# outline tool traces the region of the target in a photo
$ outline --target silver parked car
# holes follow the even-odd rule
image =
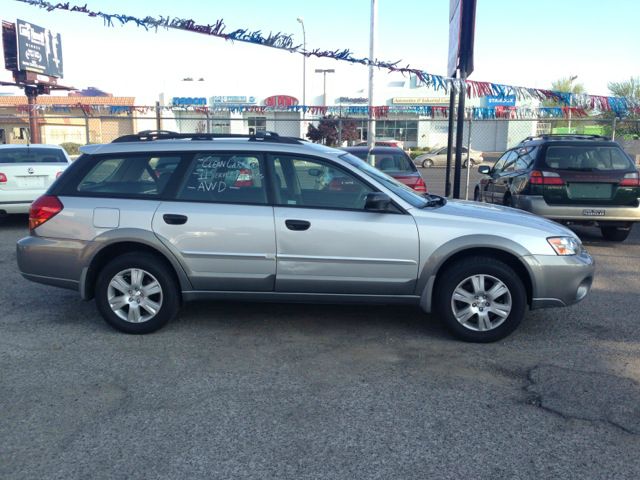
[[[415,164],[424,168],[437,167],[441,167],[446,166],[447,156],[447,147],[442,147],[418,156],[413,160]],[[469,162],[474,166],[483,162],[483,152],[477,151],[466,147],[462,147],[461,152],[461,159],[463,168],[467,168]],[[452,150],[452,155],[455,155],[456,151],[454,146]]]
[[[32,207],[30,218],[31,234],[17,243],[17,259],[22,276],[37,282],[78,290],[84,300],[95,298],[98,309],[109,325],[128,333],[148,333],[162,327],[177,313],[182,301],[201,299],[235,299],[259,301],[398,303],[415,305],[427,312],[436,311],[450,331],[465,341],[489,342],[505,337],[519,325],[527,308],[560,307],[581,301],[590,290],[595,264],[574,233],[557,223],[510,208],[447,200],[439,196],[419,194],[356,157],[339,150],[269,133],[247,136],[144,132],[120,138],[111,144],[82,147],[84,153]]]
[[[56,179],[66,168],[71,161],[63,148],[53,145],[31,144],[33,145],[0,145],[0,215],[19,213],[28,213],[31,203],[46,191]]]

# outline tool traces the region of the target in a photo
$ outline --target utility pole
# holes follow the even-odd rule
[[[367,141],[368,149],[371,150],[375,145],[375,121],[373,117],[374,85],[374,68],[372,64],[369,64],[369,80],[368,103],[368,126]],[[372,62],[375,57],[375,41],[376,33],[377,11],[377,7],[376,0],[371,0],[370,29],[370,39],[369,58]]]
[[[323,106],[327,106],[326,87],[326,74],[329,73],[335,73],[335,69],[315,69],[315,73],[322,73],[323,75]]]
[[[569,95],[570,93],[569,101],[568,122],[568,131],[567,133],[571,134],[571,118],[572,114],[571,109],[572,105],[573,91],[572,85],[574,80],[575,80],[579,77],[575,75],[569,77]]]

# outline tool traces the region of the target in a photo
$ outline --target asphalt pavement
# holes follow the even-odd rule
[[[27,282],[17,273],[14,242],[27,233],[26,217],[13,217],[0,227],[0,474],[2,479],[157,479],[503,479],[640,478],[640,294],[640,227],[622,244],[605,243],[594,229],[577,230],[598,262],[593,290],[584,302],[569,308],[531,311],[516,332],[503,341],[486,345],[466,344],[452,339],[435,318],[409,307],[334,306],[203,302],[187,305],[176,320],[154,335],[132,336],[115,332],[102,321],[93,303],[82,302],[76,293]],[[431,190],[436,193],[442,168],[424,172]]]

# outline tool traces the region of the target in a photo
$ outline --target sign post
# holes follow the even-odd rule
[[[458,106],[457,112],[456,145],[454,168],[453,198],[460,198],[461,159],[464,123],[466,86],[464,82],[474,69],[473,58],[476,0],[450,0],[449,46],[448,73],[449,77],[456,78],[457,71],[460,80]],[[451,88],[448,144],[447,151],[447,166],[445,191],[447,195],[450,193],[449,186],[450,171],[453,154],[453,123],[455,96],[455,88]]]

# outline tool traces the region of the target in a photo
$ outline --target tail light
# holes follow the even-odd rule
[[[424,181],[420,176],[413,187],[413,190],[420,193],[427,193],[427,189],[426,185]]]
[[[533,170],[530,177],[529,183],[533,185],[565,185],[564,181],[558,173],[552,172]]]
[[[252,173],[250,169],[241,169],[237,178],[234,184],[234,187],[252,187],[253,185]]]
[[[61,176],[63,172],[61,171],[60,171],[56,173],[56,179]]]
[[[629,173],[624,176],[619,185],[621,186],[628,187],[640,187],[640,177],[637,171],[632,173]]]
[[[0,173],[0,183],[7,183],[7,178],[5,174],[4,173]]]
[[[36,228],[49,220],[63,210],[63,205],[56,196],[44,195],[34,201],[30,207],[29,216],[29,226],[31,233]]]

